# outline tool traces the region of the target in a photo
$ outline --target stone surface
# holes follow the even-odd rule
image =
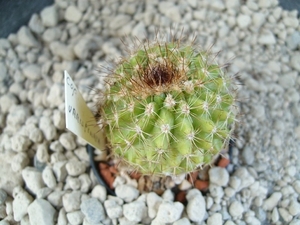
[[[19,43],[25,46],[30,47],[39,47],[40,45],[39,43],[33,35],[28,27],[24,26],[22,26],[19,30],[17,34],[18,39]]]
[[[139,191],[135,188],[131,186],[124,184],[123,185],[119,185],[115,188],[115,192],[117,196],[124,200],[126,202],[130,202],[137,198],[139,194]]]
[[[197,222],[199,223],[203,221],[205,216],[206,208],[206,203],[200,191],[196,189],[193,189],[187,192],[186,198],[188,202],[187,206],[186,207],[186,211],[188,216],[191,221]]]
[[[144,202],[140,201],[136,201],[126,204],[123,205],[123,215],[130,221],[134,222],[138,222],[142,221],[143,218],[147,216],[147,208]]]
[[[83,163],[79,161],[70,161],[66,163],[66,169],[68,174],[72,176],[78,176],[84,173],[86,169],[86,165]]]
[[[224,168],[218,167],[214,167],[209,170],[209,178],[210,182],[215,184],[219,186],[226,186],[229,181],[229,175],[226,169]]]
[[[59,18],[59,17],[56,6],[54,5],[46,7],[41,11],[41,13],[40,14],[42,22],[45,27],[53,27],[57,25]]]
[[[52,207],[50,203],[43,199],[36,199],[30,204],[28,208],[28,212],[30,223],[32,225],[54,225],[56,210]]]
[[[243,205],[239,202],[238,201],[234,201],[230,204],[229,208],[229,212],[232,217],[240,217],[244,211]]]
[[[31,203],[33,201],[33,197],[27,193],[27,192],[20,188],[20,192],[19,190],[14,196],[13,205],[14,216],[14,220],[18,222],[26,215],[27,215],[27,208]],[[16,187],[14,190],[15,191]]]
[[[105,212],[102,204],[98,199],[94,198],[89,198],[81,203],[80,208],[82,212],[85,216],[88,221],[92,224],[96,224],[103,220],[105,217]]]
[[[34,194],[36,194],[38,190],[44,187],[45,187],[45,185],[42,178],[42,173],[38,170],[35,168],[31,167],[27,167],[23,170],[22,171],[22,176],[28,189]]]
[[[175,202],[163,201],[160,205],[155,220],[160,223],[172,223],[179,219],[180,218],[184,208],[183,204],[179,202]]]
[[[82,16],[82,12],[75,6],[73,5],[71,5],[66,9],[64,18],[68,21],[71,22],[77,23],[81,20]]]

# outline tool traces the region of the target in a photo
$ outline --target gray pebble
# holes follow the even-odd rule
[[[99,200],[95,198],[91,198],[86,200],[85,200],[81,203],[80,208],[82,212],[85,216],[88,221],[89,222],[93,224],[101,223],[99,222],[105,219],[105,212],[103,206]]]
[[[0,205],[1,205],[6,201],[7,197],[7,193],[1,188],[0,189]]]
[[[63,147],[67,150],[74,150],[76,147],[75,139],[73,134],[69,133],[64,133],[60,135],[59,140],[59,141]]]

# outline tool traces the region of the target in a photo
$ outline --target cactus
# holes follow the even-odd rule
[[[122,59],[116,66],[107,83],[106,102],[100,106],[100,113],[103,121],[108,143],[113,156],[125,163],[131,168],[143,174],[160,175],[176,175],[191,172],[204,165],[210,164],[212,160],[228,143],[236,116],[234,104],[235,92],[232,78],[228,77],[214,59],[213,54],[208,51],[197,50],[193,44],[184,44],[181,39],[162,42],[156,38],[152,43],[142,44],[126,58]]]

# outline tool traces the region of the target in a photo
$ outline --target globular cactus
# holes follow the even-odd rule
[[[128,56],[120,61],[109,78],[106,93],[106,101],[100,108],[100,113],[103,121],[108,143],[114,157],[119,159],[133,169],[143,174],[160,175],[176,175],[191,172],[204,165],[211,163],[212,159],[227,145],[231,135],[231,131],[235,120],[236,112],[234,104],[235,92],[232,78],[229,78],[215,61],[213,55],[208,51],[197,50],[193,44],[185,44],[178,40],[172,40],[168,42],[162,42],[157,39],[151,43],[143,44]]]

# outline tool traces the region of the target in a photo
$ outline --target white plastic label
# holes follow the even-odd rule
[[[102,131],[98,125],[91,111],[87,106],[81,94],[78,90],[69,74],[64,70],[65,90],[65,105],[66,123],[66,127],[72,132],[85,140],[94,147],[100,150],[105,150],[105,141],[104,136]]]

